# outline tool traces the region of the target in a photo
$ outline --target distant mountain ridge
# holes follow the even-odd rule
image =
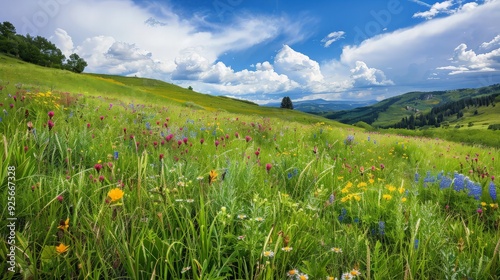
[[[295,111],[296,110],[308,113],[316,114],[321,115],[329,113],[335,111],[347,110],[351,110],[360,107],[369,106],[378,102],[374,100],[362,101],[350,100],[346,100],[330,101],[322,99],[314,99],[316,100],[298,101],[294,101],[292,100]],[[274,107],[280,107],[281,103],[269,103],[263,106]]]

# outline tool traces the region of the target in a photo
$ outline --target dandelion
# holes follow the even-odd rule
[[[68,229],[69,227],[69,221],[70,221],[68,217],[66,220],[61,220],[60,222],[60,226],[59,224],[58,229],[60,229],[64,231]]]
[[[271,250],[267,250],[269,251],[264,251],[263,254],[264,258],[265,257],[271,258],[274,257],[274,252]]]
[[[295,278],[299,273],[300,272],[296,269],[292,269],[287,272],[287,276],[290,278]]]
[[[213,184],[211,183],[214,182],[217,178],[218,174],[215,170],[211,170],[209,174],[209,184]]]
[[[111,202],[114,202],[119,200],[123,197],[124,193],[120,188],[114,188],[108,192],[108,196],[111,200]]]
[[[62,243],[61,243],[57,246],[55,246],[56,251],[58,254],[62,254],[68,251],[68,250],[70,246],[68,245],[66,245]]]
[[[384,197],[382,198],[388,201],[392,199],[392,196],[388,194],[385,194],[381,197]]]
[[[282,248],[281,247],[282,251],[287,252],[289,252],[293,250],[293,248],[288,246],[283,247]]]
[[[332,252],[339,254],[343,252],[341,248],[335,247],[334,247],[330,249]]]

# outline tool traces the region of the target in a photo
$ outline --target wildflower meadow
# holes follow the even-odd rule
[[[4,279],[497,279],[500,274],[500,211],[498,205],[500,154],[497,148],[465,145],[434,138],[420,138],[373,132],[328,121],[309,123],[256,114],[240,114],[172,103],[148,102],[147,98],[127,99],[27,87],[11,84],[1,84],[1,122],[1,226],[4,240],[0,244],[0,266]]]

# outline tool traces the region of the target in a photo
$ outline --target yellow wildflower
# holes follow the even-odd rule
[[[391,200],[392,198],[392,196],[388,194],[384,194],[383,197],[383,199],[387,200]]]
[[[67,252],[70,246],[68,245],[66,245],[62,243],[61,243],[57,246],[55,246],[56,251],[59,255],[60,254]]]
[[[111,202],[114,202],[119,200],[123,197],[124,193],[120,188],[114,188],[108,192],[108,196],[111,200]]]
[[[218,174],[215,170],[211,170],[209,174],[209,184],[210,184],[215,181],[218,175]]]
[[[69,218],[68,218],[64,221],[61,220],[60,225],[59,224],[58,229],[64,230],[63,231],[68,229],[69,227]]]

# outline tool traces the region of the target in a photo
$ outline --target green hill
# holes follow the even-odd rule
[[[349,124],[353,124],[360,121],[366,122],[374,127],[387,127],[393,125],[398,122],[403,118],[420,113],[427,113],[434,107],[465,98],[489,95],[495,93],[500,93],[500,85],[491,85],[491,86],[474,89],[461,89],[444,91],[422,92],[411,92],[401,95],[389,98],[371,106],[360,107],[352,110],[335,112],[329,113],[324,115],[325,117]],[[498,119],[500,112],[500,108],[497,107],[490,110],[486,109],[482,111],[480,115],[470,120],[461,120],[460,125],[465,121],[468,123],[473,122],[488,123],[492,120]],[[471,115],[465,112],[464,115]]]
[[[117,99],[123,102],[167,104],[175,104],[210,111],[219,111],[267,117],[276,117],[286,120],[306,123],[327,122],[337,125],[344,126],[342,124],[328,120],[322,117],[301,112],[276,108],[262,107],[250,102],[221,96],[214,96],[203,94],[168,83],[152,79],[88,73],[77,74],[69,71],[38,66],[4,55],[0,54],[0,86],[12,83],[21,88],[77,93],[93,96],[101,96],[113,99]]]

